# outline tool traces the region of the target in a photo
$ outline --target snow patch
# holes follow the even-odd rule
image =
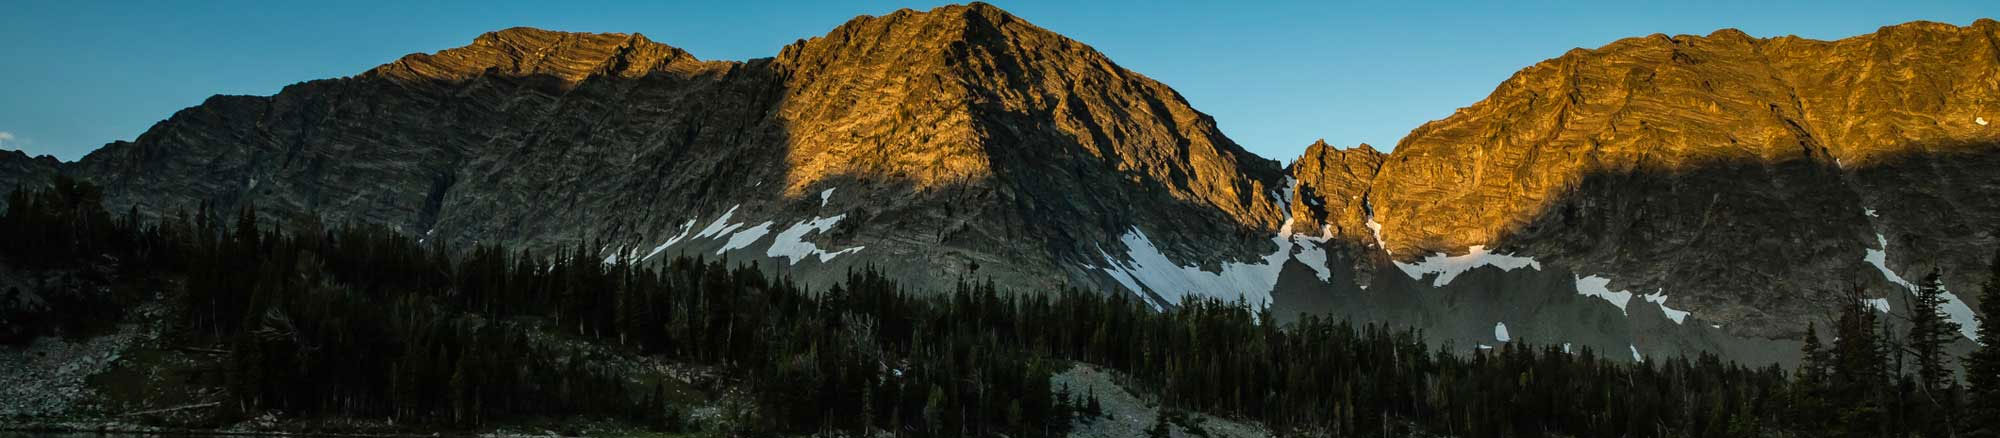
[[[601,249],[600,252],[609,251],[610,253],[601,263],[605,265],[616,265],[622,261],[629,264],[634,264],[642,260],[639,256],[640,247],[621,245],[614,248],[609,246]]]
[[[1385,253],[1393,254],[1386,245],[1386,241],[1383,240],[1381,232],[1382,226],[1371,217],[1366,221],[1366,226],[1371,230],[1377,246],[1378,246],[1384,249]]]
[[[1437,274],[1432,284],[1438,288],[1448,284],[1458,275],[1475,268],[1483,266],[1494,266],[1506,271],[1529,267],[1540,270],[1540,264],[1532,258],[1493,253],[1482,245],[1475,245],[1468,248],[1468,254],[1460,256],[1449,256],[1441,254],[1433,254],[1414,263],[1395,262],[1396,266],[1413,279],[1421,281],[1426,275]]]
[[[816,244],[803,240],[808,234],[828,231],[846,216],[843,214],[825,218],[816,217],[812,220],[804,221],[787,228],[776,235],[765,255],[776,258],[787,258],[791,264],[795,265],[808,257],[817,256],[823,264],[838,256],[858,252],[866,247],[860,246],[830,252],[820,249]]]
[[[1880,312],[1885,313],[1889,313],[1891,310],[1889,300],[1885,298],[1875,298],[1871,299],[1863,299],[1863,304],[1875,309]]]
[[[1961,334],[1971,340],[1978,341],[1979,322],[1969,306],[1952,292],[1941,288],[1941,297],[1945,301],[1941,307],[1949,319],[1960,325]],[[1878,249],[1865,249],[1864,261],[1878,269],[1888,281],[1901,286],[1912,292],[1917,290],[1918,286],[1897,274],[1886,265],[1886,252],[1887,244],[1886,237],[1878,232],[1877,237]],[[1881,311],[1887,313],[1889,308],[1887,299],[1870,299],[1871,303],[1878,300],[1882,303],[1875,306]]]
[[[746,248],[759,239],[770,232],[773,222],[766,221],[758,225],[742,229],[741,231],[734,233],[724,245],[715,252],[718,256],[728,251],[736,249]]]
[[[1878,233],[1877,238],[1878,248],[1866,249],[1864,256],[1864,261],[1874,266],[1883,274],[1885,278],[1891,282],[1905,287],[1914,290],[1915,286],[1901,277],[1886,266],[1886,237]]]
[[[1988,125],[1988,122],[1982,117],[1976,117],[1975,119],[1975,123],[1979,125],[1984,126]]]
[[[1562,347],[1562,352],[1567,353],[1572,353],[1572,344],[1567,342],[1562,344],[1561,349]]]
[[[1501,342],[1510,342],[1511,338],[1507,328],[1503,322],[1496,322],[1494,329],[1494,338]]]
[[[1376,219],[1374,208],[1370,199],[1364,196],[1361,200],[1361,206],[1366,217],[1366,221],[1365,225],[1371,230],[1376,245],[1382,248],[1386,254],[1394,254],[1388,247],[1386,240],[1384,240],[1381,232],[1382,226]]]
[[[1298,184],[1298,180],[1290,176],[1286,176],[1282,192],[1278,194],[1279,205],[1289,214],[1289,209],[1292,200],[1296,192],[1296,188]]]
[[[729,221],[740,205],[733,206],[722,215],[702,229],[695,237],[706,238],[729,233],[742,225],[740,224],[730,224]]]
[[[1294,258],[1311,268],[1322,282],[1330,281],[1331,273],[1328,263],[1324,245],[1331,239],[1332,233],[1330,225],[1323,225],[1319,237],[1291,235],[1292,242],[1300,244],[1298,253]],[[1289,227],[1281,231],[1280,236],[1283,237],[1289,233]],[[1291,224],[1288,220],[1287,227]]]
[[[1685,319],[1692,313],[1690,312],[1673,309],[1665,305],[1665,303],[1668,297],[1660,290],[1656,290],[1655,294],[1645,295],[1641,297],[1647,301],[1652,302],[1659,306],[1661,310],[1665,313],[1667,317],[1674,321],[1677,325],[1684,324]]]
[[[836,188],[828,188],[820,193],[821,202],[820,206],[824,207],[829,203],[830,199]]]
[[[1604,300],[1619,308],[1625,315],[1629,316],[1628,306],[1632,298],[1636,296],[1646,301],[1656,304],[1668,318],[1677,324],[1684,324],[1687,317],[1691,316],[1691,312],[1670,308],[1665,303],[1669,297],[1660,289],[1656,289],[1655,293],[1639,295],[1626,291],[1614,291],[1607,289],[1610,279],[1603,277],[1592,275],[1576,278],[1576,289],[1579,295],[1596,297]]]
[[[1101,269],[1121,285],[1136,293],[1149,290],[1163,299],[1165,303],[1155,303],[1155,309],[1164,308],[1164,304],[1177,304],[1188,296],[1205,296],[1229,300],[1242,299],[1252,306],[1261,307],[1269,304],[1271,291],[1284,261],[1290,258],[1295,243],[1289,231],[1290,220],[1272,240],[1279,246],[1278,250],[1258,261],[1249,263],[1223,262],[1219,273],[1204,271],[1197,265],[1183,266],[1167,258],[1144,232],[1135,227],[1120,237],[1127,250],[1123,262],[1100,250],[1100,255],[1108,262],[1105,267],[1084,266],[1089,269]]]
[[[1577,277],[1576,282],[1576,288],[1579,295],[1591,296],[1606,300],[1620,309],[1622,313],[1630,314],[1626,309],[1632,296],[1628,291],[1612,291],[1607,288],[1611,279],[1592,275],[1584,277]]]
[[[1636,348],[1636,345],[1632,345],[1628,344],[1630,348],[1633,359],[1636,362],[1643,362],[1646,360],[1644,358]]]
[[[727,238],[727,242],[714,252],[719,255],[735,250],[748,248],[767,235],[771,235],[774,222],[766,221],[754,226],[730,222],[740,205],[732,207],[691,237],[687,235],[692,229],[694,221],[690,221],[683,225],[681,233],[662,243],[646,255],[644,259],[649,259],[690,238]],[[816,256],[823,262],[829,261],[835,257],[860,251],[866,247],[856,247],[833,251],[826,251],[802,239],[808,234],[828,231],[846,215],[842,214],[831,217],[818,217],[791,225],[776,234],[766,252],[769,257],[784,258],[794,265],[808,257]],[[830,198],[833,188],[821,192],[822,206]]]
[[[1945,301],[1941,308],[1951,320],[1960,325],[1961,334],[1976,342],[1980,340],[1978,333],[1979,321],[1968,304],[1961,300],[1952,292],[1941,289],[1941,296]]]
[[[694,224],[694,220],[689,220],[681,226],[681,231],[676,235],[668,239],[648,252],[641,260],[649,260],[663,252],[672,246],[684,240],[691,231]]]

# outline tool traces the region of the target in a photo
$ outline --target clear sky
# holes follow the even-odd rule
[[[1618,38],[1656,33],[1703,34],[1729,26],[1762,38],[1789,34],[1829,40],[1873,31],[1881,26],[1922,19],[1965,25],[1980,17],[2000,17],[2000,1],[1642,2],[1611,6],[1597,3],[1384,1],[1350,4],[1326,1],[1233,2],[1053,1],[997,1],[993,3],[1027,20],[1092,45],[1120,64],[1176,87],[1199,109],[1214,116],[1226,134],[1259,155],[1285,162],[1318,137],[1340,146],[1366,142],[1386,150],[1412,128],[1481,99],[1514,71],[1576,47],[1598,47]],[[688,2],[273,2],[259,1],[129,2],[0,0],[0,147],[73,160],[109,141],[133,139],[154,123],[213,94],[269,95],[296,81],[353,75],[411,52],[432,52],[466,44],[482,32],[519,25],[569,31],[638,32],[706,59],[743,59],[772,56],[783,44],[820,35],[858,14],[881,15],[903,7],[927,9],[943,2],[733,0]]]

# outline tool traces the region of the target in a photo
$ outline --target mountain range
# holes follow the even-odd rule
[[[356,75],[294,84],[271,96],[218,96],[172,115],[132,141],[113,142],[73,163],[0,152],[0,189],[41,184],[60,173],[102,186],[110,207],[155,217],[209,206],[226,211],[253,206],[276,223],[314,218],[336,223],[374,223],[461,248],[483,243],[547,250],[585,246],[612,262],[698,256],[750,262],[812,285],[869,265],[917,286],[988,280],[1024,294],[1072,286],[1135,294],[1164,309],[1192,296],[1244,301],[1270,309],[1283,321],[1308,312],[1423,329],[1432,338],[1465,350],[1524,341],[1593,349],[1633,360],[1706,351],[1749,362],[1794,363],[1808,321],[1825,321],[1856,286],[1883,312],[1903,312],[1913,284],[1935,271],[1949,292],[1978,290],[2000,238],[2000,22],[1984,19],[1965,26],[1916,21],[1845,39],[1755,38],[1730,28],[1705,35],[1651,35],[1569,52],[1519,71],[1483,100],[1415,129],[1390,151],[1315,143],[1287,165],[1247,152],[1169,86],[1122,67],[1094,49],[984,3],[856,18],[819,37],[786,45],[771,58],[714,62],[637,34],[568,33],[519,27],[482,34],[467,46],[405,57]],[[1976,293],[1954,293],[1944,310],[1964,326],[1958,348],[1972,347]]]

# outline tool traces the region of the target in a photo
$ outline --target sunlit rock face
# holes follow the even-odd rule
[[[1995,60],[2000,24],[1985,19],[1966,27],[1920,22],[1882,28],[1878,33],[1829,42],[1790,37],[1759,39],[1728,29],[1705,36],[1659,35],[1622,40],[1594,50],[1579,49],[1527,68],[1500,85],[1487,99],[1412,131],[1385,161],[1368,194],[1388,247],[1400,261],[1481,244],[1609,280],[1611,289],[1670,296],[1674,306],[1744,337],[1796,338],[1808,317],[1827,315],[1852,283],[1898,303],[1904,289],[1861,261],[1865,251],[1885,249],[1874,235],[1886,235],[1887,267],[1909,278],[1943,268],[1948,287],[1970,291],[1985,278],[1982,267],[1996,246],[1995,225],[2000,216],[1999,130],[1978,122],[2000,111],[2000,63]]]
[[[785,266],[793,274],[819,282],[868,264],[924,285],[945,286],[964,278],[990,277],[1010,286],[1043,290],[1077,282],[1081,268],[1135,227],[1166,240],[1165,249],[1183,260],[1268,253],[1269,240],[1241,238],[1274,232],[1285,210],[1268,194],[1283,177],[1279,164],[1244,151],[1167,86],[1120,67],[1095,50],[988,5],[978,4],[857,18],[821,36],[776,49],[774,58],[713,62],[636,34],[586,34],[515,28],[483,34],[464,47],[406,57],[355,76],[296,84],[271,97],[219,96],[174,115],[134,141],[109,144],[66,170],[107,187],[114,209],[136,204],[154,215],[208,203],[223,211],[253,205],[284,221],[313,215],[331,222],[376,222],[452,244],[499,243],[543,249],[583,245],[608,257],[702,255]],[[728,213],[735,230],[673,240],[689,224],[712,224]]]

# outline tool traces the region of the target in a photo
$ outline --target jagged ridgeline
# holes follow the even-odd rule
[[[1288,166],[1248,153],[1168,86],[1121,67],[1091,48],[986,4],[861,17],[760,59],[715,62],[636,34],[588,34],[516,28],[480,35],[468,46],[404,57],[355,76],[297,83],[270,97],[219,96],[169,117],[133,141],[112,143],[71,164],[0,153],[0,187],[41,184],[56,173],[99,185],[109,208],[152,220],[205,204],[225,213],[254,205],[267,219],[371,225],[464,249],[486,244],[547,254],[580,252],[610,262],[727,257],[818,289],[863,268],[922,290],[949,290],[967,279],[1040,295],[1075,287],[1129,296],[1158,310],[1201,296],[1270,309],[1281,323],[1309,315],[1423,330],[1431,340],[1467,351],[1522,339],[1615,353],[1624,362],[1707,352],[1747,363],[1795,366],[1809,321],[1829,321],[1862,285],[1860,298],[1895,321],[1908,320],[1921,276],[1940,274],[1939,309],[1960,327],[1945,349],[1959,355],[1977,346],[1985,257],[2000,245],[2000,76],[2000,23],[1908,23],[1837,41],[1752,37],[1730,29],[1706,35],[1646,36],[1566,53],[1521,70],[1477,103],[1414,130],[1390,152],[1314,144]]]
[[[1959,406],[1991,400],[1996,389],[1977,387],[1971,399],[1954,379],[1916,381],[1892,367],[1876,311],[1854,298],[1841,314],[1832,347],[1806,344],[1807,363],[1793,372],[1774,366],[1751,369],[1710,356],[1616,363],[1590,349],[1511,343],[1467,354],[1429,346],[1417,332],[1308,317],[1282,326],[1267,309],[1195,297],[1160,312],[1128,295],[1071,289],[1045,294],[1008,293],[986,281],[934,291],[907,287],[873,269],[859,269],[815,292],[742,262],[690,259],[603,262],[589,245],[543,253],[484,245],[462,251],[374,225],[329,227],[313,220],[278,222],[247,208],[228,215],[203,206],[150,221],[133,212],[116,219],[101,208],[99,189],[60,178],[46,191],[13,193],[0,223],[0,268],[9,273],[2,342],[19,345],[40,336],[86,337],[122,322],[145,321],[162,328],[155,338],[124,353],[151,378],[99,381],[98,412],[137,412],[155,426],[220,427],[272,412],[286,419],[388,419],[387,423],[301,422],[291,430],[391,432],[536,426],[532,418],[559,419],[566,429],[596,421],[656,432],[749,435],[884,431],[921,436],[1063,436],[1076,427],[1125,419],[1105,417],[1095,392],[1076,392],[1052,382],[1051,375],[1084,363],[1119,371],[1168,408],[1253,420],[1281,434],[1445,434],[1457,436],[1754,436],[1970,430],[1983,426]],[[1164,412],[1152,430],[1202,431],[1202,424]]]

